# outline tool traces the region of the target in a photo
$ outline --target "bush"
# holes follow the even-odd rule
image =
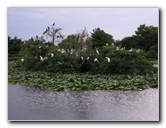
[[[95,50],[88,51],[80,49],[75,51],[72,55],[67,52],[62,53],[58,51],[56,46],[52,45],[44,44],[38,41],[32,41],[32,40],[24,44],[22,48],[21,55],[24,60],[23,62],[20,62],[20,64],[23,69],[39,71],[43,70],[44,71],[56,73],[88,73],[86,72],[93,74],[130,74],[134,75],[139,74],[148,74],[156,70],[153,68],[146,58],[144,52],[141,52],[137,53],[134,49],[133,52],[129,52],[128,50],[118,51],[112,48],[105,46],[100,49],[100,54],[97,54]],[[110,57],[110,63],[106,58],[106,57]],[[94,61],[97,57],[98,62],[94,62]],[[41,60],[41,55],[42,57],[43,60]]]

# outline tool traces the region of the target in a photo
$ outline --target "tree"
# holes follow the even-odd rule
[[[78,48],[79,42],[78,44],[76,35],[72,34],[73,35],[68,35],[66,39],[62,40],[61,44],[60,42],[58,46],[61,48],[65,49],[66,51],[68,49],[70,51],[73,49],[74,50]]]
[[[50,28],[49,25],[43,33],[43,35],[47,35],[46,36],[51,38],[53,44],[54,43],[56,42],[54,41],[58,41],[64,37],[61,33],[60,31],[63,29],[58,27],[56,29],[55,24],[54,22],[53,24]]]
[[[127,51],[128,50],[132,48],[136,48],[134,49],[139,48],[141,47],[138,46],[138,42],[135,36],[131,36],[123,38],[120,42],[121,47],[125,47]]]
[[[135,32],[138,44],[140,47],[140,48],[145,50],[146,52],[150,50],[150,46],[151,47],[154,45],[158,45],[158,27],[148,26],[147,27],[144,23],[143,25],[140,25]]]
[[[17,38],[18,37],[14,37],[13,40],[9,35],[8,37],[8,53],[11,54],[18,54],[21,49],[21,44],[22,46],[23,42],[22,40]]]
[[[92,35],[93,48],[97,47],[101,47],[107,44],[109,45],[114,42],[113,36],[104,32],[104,31],[99,28],[97,28],[93,30],[93,33],[91,33]]]

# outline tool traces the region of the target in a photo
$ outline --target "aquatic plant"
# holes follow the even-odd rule
[[[158,74],[154,74],[148,75],[150,74],[142,75],[108,75],[96,74],[94,75],[86,73],[87,74],[71,74],[53,73],[41,71],[28,71],[20,70],[19,68],[15,67],[15,62],[11,61],[10,63],[9,61],[8,77],[8,81],[9,83],[20,84],[37,87],[43,89],[51,89],[59,91],[68,90],[73,90],[71,91],[80,90],[140,90],[152,87],[153,88],[157,88],[158,86]]]

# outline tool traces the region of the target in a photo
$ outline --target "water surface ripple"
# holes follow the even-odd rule
[[[64,91],[60,92],[47,90],[41,90],[34,88],[26,86],[20,85],[8,85],[8,119],[11,120],[96,120],[125,121],[159,121],[159,98],[158,89],[148,89],[141,91],[108,91],[104,90],[100,91]]]

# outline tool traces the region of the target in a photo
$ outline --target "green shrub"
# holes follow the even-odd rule
[[[73,54],[70,54],[66,52],[62,53],[58,51],[56,46],[44,44],[38,41],[32,41],[32,40],[23,45],[21,53],[21,58],[25,59],[23,60],[25,61],[19,63],[23,69],[38,71],[44,71],[56,73],[84,73],[88,72],[94,74],[130,74],[134,75],[139,74],[148,74],[154,72],[155,70],[146,58],[145,56],[146,54],[142,51],[138,53],[134,49],[131,53],[127,50],[118,50],[118,51],[112,48],[105,46],[100,49],[100,53],[98,54],[97,55],[96,50],[86,51],[85,51],[81,49],[76,50]],[[106,57],[110,58],[110,62],[109,63]],[[98,61],[93,61],[97,58]],[[41,55],[43,59],[42,61],[41,59]]]

